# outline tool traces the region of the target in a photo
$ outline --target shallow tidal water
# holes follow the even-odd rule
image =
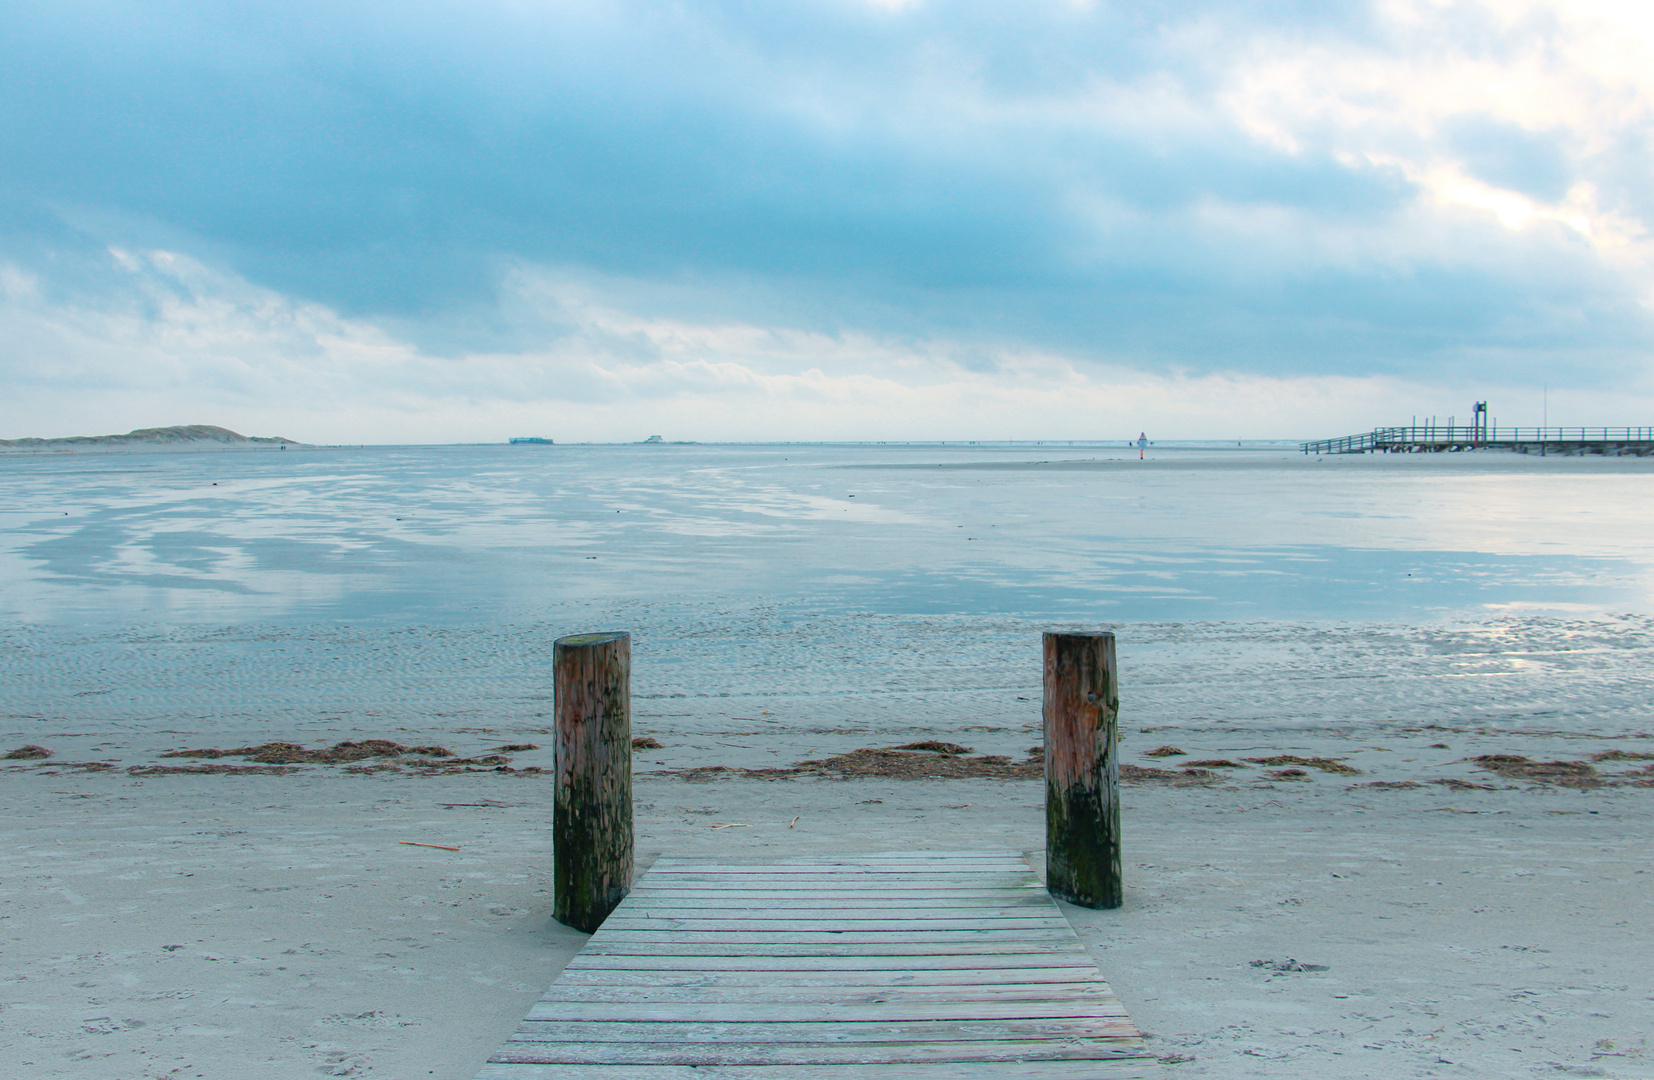
[[[499,736],[542,729],[550,710],[549,657],[555,636],[601,628],[634,632],[636,727],[669,743],[656,764],[761,764],[936,733],[994,753],[1023,753],[1038,727],[1039,630],[1056,627],[1110,627],[1119,632],[1126,725],[1349,734],[1428,724],[1619,733],[1646,729],[1654,583],[1654,462],[1466,454],[1316,459],[1276,448],[1155,448],[1144,462],[1129,450],[1063,445],[665,446],[411,447],[0,456],[0,675],[8,689],[2,721],[15,738],[50,733],[158,749],[204,739]]]

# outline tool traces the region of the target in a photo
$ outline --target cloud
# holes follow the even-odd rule
[[[102,433],[132,426],[209,419],[244,431],[318,442],[498,441],[514,434],[541,434],[563,441],[633,441],[651,433],[692,440],[1126,438],[1145,428],[1158,438],[1295,437],[1401,421],[1397,403],[1423,404],[1423,411],[1462,412],[1485,385],[1336,374],[1272,376],[1240,372],[1160,372],[1092,362],[1030,346],[985,347],[978,341],[803,330],[790,326],[649,316],[612,306],[578,274],[518,268],[502,287],[515,310],[537,312],[539,326],[559,328],[528,350],[435,354],[313,302],[298,302],[172,251],[107,251],[108,276],[123,283],[88,297],[46,294],[39,280],[14,266],[0,266],[0,330],[37,362],[15,373],[0,418],[10,434]],[[1654,406],[1654,387],[1645,380],[1608,394],[1553,399],[1552,419],[1580,421],[1580,410]],[[1514,387],[1494,386],[1494,396],[1513,407],[1505,422],[1534,422],[1515,408],[1539,403]]]
[[[46,408],[97,372],[137,400],[189,392],[216,408],[264,408],[289,378],[316,389],[291,415],[355,407],[431,430],[474,430],[441,417],[510,392],[580,402],[693,395],[702,406],[772,394],[829,402],[867,419],[820,420],[822,435],[929,414],[907,396],[922,393],[986,428],[1000,422],[993,398],[1040,356],[1100,385],[1160,387],[1141,401],[1195,401],[1165,388],[1354,379],[1418,389],[1573,382],[1587,395],[1640,384],[1654,340],[1649,131],[1654,30],[1642,14],[1614,5],[1396,0],[1343,8],[1307,4],[813,3],[174,3],[23,1],[0,12],[0,249],[10,271],[0,384]]]

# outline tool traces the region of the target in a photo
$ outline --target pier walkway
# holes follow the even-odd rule
[[[829,1080],[1134,1080],[1162,1075],[1155,1060],[1064,917],[1019,854],[1007,851],[953,851],[747,860],[663,858],[655,862],[481,1072],[477,1080]]]
[[[1647,456],[1654,453],[1654,427],[1507,427],[1490,426],[1474,427],[1428,424],[1381,428],[1360,434],[1301,443],[1304,454],[1340,454],[1382,452],[1437,452],[1487,448],[1525,453],[1621,456]]]

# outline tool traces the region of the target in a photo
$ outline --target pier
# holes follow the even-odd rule
[[[1455,452],[1478,449],[1496,449],[1521,453],[1616,456],[1647,456],[1654,452],[1654,427],[1499,427],[1496,423],[1469,426],[1431,423],[1378,428],[1366,433],[1301,443],[1302,453],[1318,455],[1368,453]]]
[[[479,1074],[478,1080],[686,1080],[690,1077],[795,1080],[1136,1080],[1161,1076],[1154,1056],[1066,920],[1019,851],[932,851],[760,858],[658,858]]]
[[[553,659],[557,753],[554,840],[555,919],[593,936],[487,1065],[477,1080],[1018,1080],[1138,1080],[1159,1075],[1155,1059],[1053,899],[1106,910],[1122,906],[1117,747],[1118,683],[1114,634],[1102,631],[1044,633],[1044,751],[1047,796],[1046,883],[1017,850],[903,851],[841,856],[661,857],[634,883],[630,715],[630,634],[620,631],[557,638]]]

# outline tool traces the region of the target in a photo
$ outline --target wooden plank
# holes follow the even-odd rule
[[[877,858],[674,858],[663,855],[652,863],[653,867],[669,868],[692,867],[716,873],[745,873],[751,870],[788,870],[795,867],[848,867],[872,870],[909,870],[914,867],[1011,867],[1014,871],[1027,867],[1027,860],[1019,855],[972,855],[968,857],[950,858],[916,853],[907,857]]]
[[[481,1080],[1054,1080],[1124,1080],[1155,1075],[1136,1028],[1067,923],[1017,855],[988,853],[767,861],[659,859],[569,966],[483,1073]]]
[[[692,885],[645,878],[632,890],[646,897],[658,894],[678,895],[701,892],[717,897],[759,896],[773,894],[781,897],[818,895],[846,899],[877,899],[883,891],[898,894],[921,892],[928,896],[969,899],[1028,896],[1048,899],[1038,885],[1019,882],[1010,887],[989,883],[962,883],[952,884],[936,881],[927,886],[922,883],[908,888],[896,888],[889,882],[882,882],[879,890],[859,887],[854,882],[814,883],[799,883],[796,878],[774,879],[760,888],[746,879],[713,880],[703,877],[707,884]]]
[[[897,898],[946,898],[970,892],[1014,890],[1036,892],[1039,887],[1009,876],[987,876],[975,881],[956,877],[936,878],[919,875],[881,875],[876,886],[861,887],[842,878],[824,876],[746,877],[721,879],[706,875],[663,878],[650,883],[650,890],[678,892],[700,890],[726,895],[756,892],[803,896],[826,893],[840,894],[847,899],[885,895]]]
[[[548,991],[541,1001],[752,1001],[805,1002],[810,1001],[875,1002],[908,999],[912,1001],[982,1001],[996,997],[1010,1001],[1052,1001],[1057,1000],[1118,1002],[1106,982],[1075,981],[1061,982],[904,982],[895,986],[859,979],[845,982],[707,982],[558,982],[555,991]]]
[[[1094,1041],[1059,1039],[1042,1040],[994,1040],[927,1043],[913,1042],[825,1044],[795,1043],[751,1043],[728,1046],[721,1044],[685,1045],[681,1043],[631,1043],[507,1044],[491,1060],[502,1062],[635,1065],[798,1064],[847,1064],[870,1065],[928,1062],[1053,1061],[1079,1062],[1140,1056],[1142,1051],[1107,1040]]]
[[[1027,872],[1027,864],[1020,860],[980,861],[965,862],[960,860],[927,862],[921,858],[906,862],[892,861],[881,864],[874,863],[834,862],[745,865],[721,863],[655,862],[652,872],[677,875],[701,875],[725,877],[808,875],[910,875],[918,873],[938,873],[953,875],[988,873],[1021,875]]]
[[[1016,906],[988,906],[986,901],[974,907],[955,904],[917,906],[912,902],[835,909],[820,904],[782,908],[762,908],[753,906],[753,902],[743,901],[740,905],[704,906],[708,901],[687,900],[680,905],[662,904],[654,901],[628,908],[611,917],[628,921],[671,918],[744,920],[769,922],[791,920],[838,918],[851,921],[896,918],[928,921],[938,919],[973,919],[987,921],[1003,919],[1057,919],[1062,917],[1036,905]]]
[[[881,1004],[852,1004],[828,1002],[819,1004],[739,1003],[703,1004],[684,1002],[622,1003],[539,1002],[532,1006],[527,1016],[528,1021],[585,1020],[646,1021],[666,1023],[725,1021],[736,1023],[815,1021],[847,1022],[862,1021],[972,1020],[1082,1018],[1102,1015],[1100,1007],[1089,1002],[1040,1001],[970,1002],[892,1000]]]
[[[970,850],[908,850],[858,853],[853,855],[834,854],[779,856],[768,854],[734,854],[717,858],[717,865],[789,865],[814,862],[890,862],[905,863],[915,861],[946,860],[978,861],[989,860],[1022,860],[1022,853],[1001,849]],[[711,862],[715,860],[676,855],[660,855],[654,861],[658,864],[670,864],[682,862]]]
[[[790,944],[695,942],[656,942],[634,941],[617,937],[613,941],[587,944],[593,958],[605,955],[651,955],[665,957],[735,957],[740,956],[850,958],[946,957],[960,959],[967,953],[957,943],[892,941],[881,944],[857,943],[817,944],[802,943]],[[977,941],[968,952],[970,956],[1011,955],[1023,956],[1045,952],[1069,958],[1069,963],[1084,959],[1087,954],[1075,944],[1058,940],[1046,942]]]
[[[871,894],[865,891],[831,897],[809,894],[747,896],[737,892],[707,890],[700,896],[687,892],[651,893],[636,897],[628,910],[716,910],[788,912],[796,910],[816,910],[842,912],[861,910],[886,911],[916,908],[927,913],[932,910],[1047,912],[1053,911],[1046,898],[1032,892],[1008,895],[1001,891],[994,895],[966,895],[928,894],[922,897],[905,894]]]
[[[869,868],[861,872],[843,873],[842,869],[827,866],[813,867],[802,866],[786,871],[773,867],[754,867],[746,873],[726,874],[686,867],[681,868],[665,867],[658,870],[663,878],[708,878],[734,885],[760,878],[775,880],[793,878],[836,878],[844,881],[846,889],[896,877],[933,876],[956,879],[981,887],[981,879],[991,877],[1015,877],[1029,873],[1025,863],[1020,869],[1010,866],[990,869],[952,868],[939,864],[928,866],[891,866],[887,868]],[[652,867],[650,873],[658,872]]]
[[[789,987],[760,982],[738,986],[692,985],[665,987],[659,985],[597,986],[568,983],[555,986],[542,997],[541,1002],[764,1002],[785,1003],[836,1002],[851,1004],[906,1000],[980,1001],[985,1000],[1050,1001],[1087,1001],[1105,1005],[1118,1003],[1114,996],[1094,982],[1075,983],[908,985],[850,985]]]
[[[970,930],[1014,931],[1023,930],[1062,930],[1068,923],[1059,915],[1052,917],[1018,917],[1006,915],[998,918],[971,917],[919,919],[882,916],[840,919],[817,915],[767,919],[744,916],[713,918],[686,916],[611,917],[604,925],[605,931],[622,932],[646,931],[799,933],[892,932]]]
[[[875,888],[848,887],[843,879],[793,877],[757,879],[735,879],[723,882],[704,876],[652,882],[641,898],[668,895],[679,899],[690,893],[708,894],[707,898],[738,899],[757,899],[771,895],[781,898],[832,900],[888,899],[927,902],[933,899],[950,901],[984,899],[983,892],[1000,895],[1040,894],[1038,885],[1006,880],[971,883],[957,879],[929,880],[923,877],[890,877]]]
[[[794,890],[855,887],[868,889],[903,888],[928,890],[955,888],[1010,888],[1029,887],[1027,872],[1003,871],[982,872],[906,870],[853,875],[817,871],[790,873],[756,872],[739,876],[651,869],[649,874],[653,887],[681,886],[693,883],[702,887],[775,888]]]
[[[1084,981],[1105,986],[1097,969],[1089,964],[1076,966],[899,970],[872,972],[857,970],[820,970],[813,967],[802,970],[715,970],[672,968],[664,970],[627,968],[565,968],[557,983],[564,985],[627,985],[631,986],[720,985],[823,986],[906,985],[898,980],[914,980],[914,984],[940,988],[949,985],[1012,985],[1077,982]]]
[[[695,1045],[712,1044],[784,1043],[807,1044],[986,1041],[990,1039],[1053,1040],[1137,1038],[1141,1035],[1129,1019],[1115,1017],[1104,1020],[1049,1019],[984,1021],[754,1023],[558,1022],[524,1024],[510,1039],[511,1044],[579,1043],[584,1044],[614,1043],[625,1044],[657,1042]]]
[[[967,954],[957,943],[885,941],[877,944],[859,943],[812,944],[689,942],[649,942],[616,935],[613,939],[589,941],[582,951],[593,959],[606,955],[644,955],[662,957],[819,957],[823,958],[932,957],[964,958]],[[1089,955],[1076,943],[1059,940],[1041,942],[1011,941],[975,941],[968,952],[971,957],[1003,956],[1030,956],[1046,953],[1073,959],[1086,959]]]
[[[872,896],[860,891],[827,900],[816,894],[792,896],[741,896],[722,891],[651,892],[641,895],[635,890],[628,898],[628,911],[634,913],[643,910],[762,910],[766,911],[793,910],[909,910],[915,905],[915,898]],[[1048,899],[1034,892],[1008,896],[1000,891],[982,891],[982,895],[938,896],[924,901],[925,910],[961,911],[990,910],[1023,911],[1030,909],[1051,911]]]
[[[843,894],[831,896],[799,890],[767,890],[761,895],[747,895],[752,891],[739,888],[706,888],[702,890],[657,890],[651,886],[644,894],[633,889],[633,905],[643,907],[669,905],[712,906],[716,908],[737,908],[744,905],[818,906],[822,908],[887,908],[891,906],[908,905],[924,908],[1037,908],[1050,911],[1050,900],[1033,890],[1010,891],[999,888],[984,888],[980,890],[930,891],[924,895],[913,895],[913,891],[886,894],[871,890],[836,890]]]
[[[985,899],[965,900],[939,898],[932,902],[914,897],[888,897],[870,905],[865,899],[846,899],[840,902],[793,903],[785,907],[773,907],[753,899],[729,899],[717,904],[717,898],[676,898],[662,899],[650,897],[615,913],[610,919],[636,920],[642,918],[713,918],[779,920],[819,917],[840,919],[893,918],[918,919],[943,918],[966,918],[1063,919],[1061,913],[1049,907],[1035,904],[1006,904]]]
[[[905,982],[862,978],[830,982],[773,982],[769,979],[751,979],[741,982],[680,981],[676,982],[556,982],[540,1001],[735,1001],[740,997],[771,996],[768,1001],[892,1001],[898,997],[918,1000],[933,997],[950,1001],[980,997],[1015,997],[1021,994],[1042,994],[1049,999],[1064,997],[1078,1001],[1116,1001],[1106,982],[1072,977],[1063,982],[1045,981],[930,982],[915,978]]]
[[[1020,855],[980,856],[965,858],[939,858],[918,854],[905,858],[869,859],[829,858],[763,859],[695,859],[660,857],[650,866],[671,870],[683,867],[703,868],[713,873],[783,872],[794,869],[839,868],[910,872],[915,868],[931,868],[953,869],[983,866],[1009,869],[1012,873],[1027,869],[1027,861]]]
[[[986,921],[1035,919],[1049,921],[1062,919],[1061,915],[1036,906],[988,906],[986,901],[974,907],[956,904],[930,906],[911,901],[878,906],[834,908],[820,905],[760,909],[747,900],[738,906],[699,906],[707,902],[690,900],[678,905],[659,904],[653,901],[619,912],[610,918],[628,922],[655,919],[708,919],[768,922],[826,919],[853,921],[900,919],[925,921],[970,919]]]
[[[1041,942],[1065,943],[1073,938],[1072,931],[1059,928],[1004,930],[967,928],[963,929],[925,930],[763,931],[726,930],[695,935],[723,945],[887,944],[900,942],[945,947],[969,947],[973,942],[1030,944]],[[608,946],[619,943],[656,944],[683,943],[691,935],[688,931],[640,929],[605,929],[591,939]]]
[[[1027,885],[1027,866],[1017,870],[928,870],[922,867],[893,867],[888,870],[869,870],[865,873],[839,872],[831,868],[797,867],[790,871],[772,867],[754,867],[746,873],[718,873],[650,867],[648,874],[654,886],[677,885],[687,882],[707,882],[739,888],[755,888],[761,882],[781,888],[806,888],[813,883],[830,886],[837,882],[841,888],[851,883],[868,888],[883,888],[905,882],[916,888],[956,885],[966,888],[1018,887]]]
[[[828,954],[820,952],[755,954],[748,952],[709,956],[697,954],[664,954],[659,949],[635,953],[605,951],[577,954],[564,971],[599,970],[743,972],[758,971],[787,972],[833,972],[856,971],[920,972],[961,969],[974,970],[991,968],[1020,969],[1044,967],[1063,968],[1092,964],[1090,957],[1083,949],[1073,948],[1043,952],[1008,950],[992,954],[979,949],[967,954],[945,951],[938,955],[909,952],[905,955]]]
[[[804,896],[785,898],[792,901],[784,906],[768,904],[758,898],[735,897],[644,897],[626,911],[616,911],[616,918],[665,917],[683,917],[687,911],[697,917],[785,919],[807,917],[812,911],[824,917],[868,918],[897,917],[902,918],[961,917],[1062,918],[1061,914],[1047,905],[1011,903],[983,898],[925,897],[900,894],[822,899],[818,897],[807,903]]]
[[[856,904],[875,903],[912,903],[916,900],[943,903],[969,903],[984,899],[1013,904],[1025,898],[1037,903],[1049,903],[1049,897],[1032,886],[1016,889],[890,890],[880,894],[861,889],[838,889],[816,888],[792,890],[769,889],[759,890],[724,888],[657,888],[651,884],[635,886],[627,898],[641,901],[699,899],[753,903],[769,899],[782,905],[800,901],[808,903],[828,903],[840,901]]]
[[[773,1065],[666,1066],[542,1064],[532,1063],[487,1063],[476,1080],[863,1080],[1069,1080],[1162,1080],[1163,1072],[1151,1057],[1106,1062],[1088,1060],[1081,1069],[1071,1062],[1001,1062],[989,1064],[962,1062],[868,1066],[862,1063],[830,1065]]]

